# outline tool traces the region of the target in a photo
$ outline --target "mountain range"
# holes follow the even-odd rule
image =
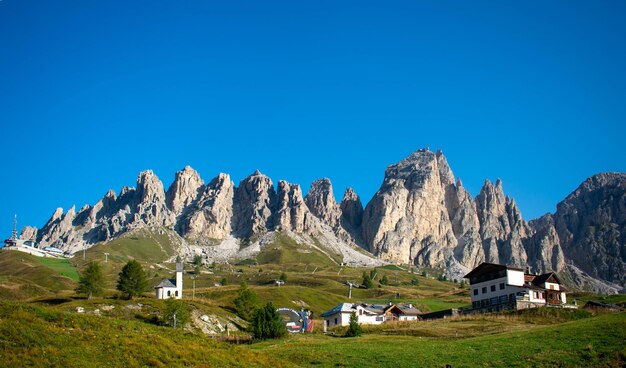
[[[271,179],[257,170],[236,185],[227,174],[220,174],[207,183],[189,166],[178,172],[168,191],[151,169],[140,173],[135,187],[123,187],[119,194],[110,189],[95,205],[86,205],[77,211],[74,206],[65,212],[59,207],[41,229],[25,226],[19,237],[36,240],[39,247],[54,246],[72,253],[141,229],[166,233],[186,258],[200,253],[207,262],[221,262],[252,257],[277,234],[284,234],[304,245],[317,248],[349,265],[373,266],[388,263],[442,269],[451,278],[458,278],[483,261],[530,268],[534,272],[556,271],[573,287],[607,293],[623,291],[625,286],[626,252],[626,173],[600,173],[589,178],[557,205],[557,212],[529,221],[524,220],[515,200],[505,195],[501,181],[486,181],[476,197],[472,197],[460,180],[455,178],[443,153],[422,149],[387,168],[380,188],[365,207],[352,188],[346,190],[341,201],[337,204],[330,179],[315,180],[304,197],[300,185],[280,180],[276,187]]]

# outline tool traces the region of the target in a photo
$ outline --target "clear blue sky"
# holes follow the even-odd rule
[[[347,186],[352,186],[366,203],[380,186],[385,168],[422,147],[442,148],[455,173],[475,197],[485,179],[502,178],[505,192],[516,199],[526,220],[550,211],[588,176],[602,171],[626,171],[626,2],[622,1],[386,1],[315,1],[305,6],[299,2],[231,1],[49,1],[0,0],[0,119],[2,135],[0,198],[0,239],[9,236],[14,212],[21,223],[42,226],[56,208],[95,203],[108,189],[134,185],[138,171],[152,168],[168,187],[176,171],[190,164],[207,180],[224,171],[237,182],[258,168],[276,182],[281,179],[301,184],[305,192],[314,178],[330,177],[338,200]]]

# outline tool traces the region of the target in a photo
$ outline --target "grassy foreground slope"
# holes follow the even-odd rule
[[[22,300],[61,292],[75,289],[78,275],[73,265],[67,259],[58,259],[37,257],[32,255],[16,251],[0,251],[0,299],[9,300]]]
[[[217,342],[204,336],[170,328],[156,326],[140,322],[54,311],[49,308],[18,303],[0,302],[0,366],[9,367],[27,366],[38,367],[142,367],[146,366],[159,367],[181,367],[185,366],[208,367],[288,367],[294,365],[259,352],[254,352],[246,347]]]
[[[137,320],[72,313],[43,305],[28,304],[21,302],[0,302],[0,366],[13,367],[17,366],[126,367],[152,366],[159,367],[290,367],[294,366],[347,367],[441,367],[450,364],[455,367],[622,367],[626,362],[626,313],[615,313],[591,317],[585,312],[509,315],[492,315],[423,322],[410,322],[368,327],[364,336],[356,338],[343,338],[319,334],[291,335],[284,339],[239,346],[214,341],[201,333],[159,326]]]
[[[604,315],[553,325],[522,325],[515,323],[499,327],[512,332],[497,332],[498,323],[490,320],[457,320],[429,322],[421,322],[422,327],[418,328],[426,336],[389,335],[373,333],[356,338],[340,338],[318,335],[295,336],[287,341],[270,341],[255,345],[251,348],[302,366],[337,367],[443,367],[447,364],[456,367],[623,367],[626,362],[626,313]],[[455,330],[460,337],[469,332],[488,335],[466,338],[456,338]]]

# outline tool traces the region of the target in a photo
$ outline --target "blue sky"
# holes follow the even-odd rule
[[[227,172],[237,182],[258,168],[276,182],[281,179],[301,184],[305,192],[315,178],[330,177],[339,201],[346,186],[352,186],[366,203],[380,186],[385,168],[420,148],[442,149],[455,173],[475,196],[485,180],[502,178],[505,192],[516,199],[526,220],[555,210],[555,205],[589,176],[602,171],[626,171],[626,1],[443,1],[423,2],[317,1],[313,2],[203,1],[46,1],[4,0],[0,2],[0,120],[2,132],[0,199],[0,237],[9,236],[14,212],[18,214],[20,225],[42,226],[56,208],[95,203],[108,189],[134,185],[138,171],[152,168],[168,187],[177,171],[190,164],[208,181],[220,172]]]

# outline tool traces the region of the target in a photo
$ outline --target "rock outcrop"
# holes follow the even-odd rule
[[[271,179],[256,170],[253,174],[241,181],[235,193],[234,210],[234,225],[233,232],[236,237],[248,238],[256,234],[261,234],[273,230],[273,213],[276,206],[276,193]]]
[[[235,190],[235,185],[227,174],[220,173],[218,176],[211,180],[199,197],[188,209],[186,213],[179,222],[178,231],[184,237],[196,240],[201,238],[218,239],[223,239],[232,233],[233,205]]]
[[[304,199],[300,185],[279,181],[276,189],[271,179],[257,171],[236,186],[227,174],[219,174],[206,185],[196,171],[188,166],[178,172],[167,192],[156,175],[150,170],[140,172],[135,188],[123,187],[119,193],[111,190],[92,206],[86,205],[76,212],[75,206],[65,212],[59,207],[41,229],[24,227],[21,238],[36,238],[39,247],[55,245],[70,253],[142,228],[174,229],[189,253],[198,252],[220,259],[227,259],[231,255],[249,256],[273,239],[273,233],[279,231],[300,242],[322,244],[331,252],[359,264],[373,265],[381,262],[355,249],[358,244],[382,260],[421,267],[441,267],[454,279],[484,261],[519,266],[530,266],[535,272],[558,271],[575,284],[601,291],[616,290],[624,286],[626,263],[626,173],[608,173],[593,175],[557,206],[557,212],[526,223],[514,200],[506,196],[500,179],[493,184],[488,179],[474,199],[460,181],[456,180],[442,152],[422,149],[388,168],[380,188],[365,208],[352,188],[346,189],[342,201],[337,204],[330,179],[315,180]]]
[[[522,240],[527,236],[527,225],[523,219],[515,201],[504,195],[502,188],[502,182],[498,179],[494,186],[489,180],[485,181],[480,193],[476,198],[476,203],[480,226],[480,233],[487,262],[498,263],[517,266],[526,266],[527,258]]]
[[[275,230],[287,230],[302,233],[310,229],[311,214],[304,201],[302,196],[302,192],[300,186],[296,184],[292,184],[281,180],[278,184],[277,205]]]
[[[426,149],[417,151],[398,163],[387,167],[383,183],[378,191],[367,205],[364,212],[362,226],[364,240],[372,253],[384,259],[394,262],[408,264],[415,264],[433,267],[442,265],[453,252],[456,242],[445,203],[446,187],[455,183],[445,158],[441,152],[434,153]]]
[[[28,226],[24,226],[21,231],[19,237],[20,239],[25,240],[36,240],[37,233],[38,229],[36,227]]]
[[[311,187],[304,199],[307,206],[311,213],[325,223],[334,228],[338,228],[341,215],[341,211],[339,206],[336,202],[331,182],[326,178],[315,180],[311,185]]]
[[[176,173],[174,181],[166,193],[166,202],[168,209],[172,212],[174,216],[180,216],[186,208],[196,201],[201,193],[204,185],[204,182],[196,171],[187,165],[184,169]]]
[[[584,181],[577,189],[557,205],[557,210],[554,216],[554,224],[566,259],[570,260],[579,268],[593,277],[625,286],[626,272],[626,173],[601,173],[593,176]]]

